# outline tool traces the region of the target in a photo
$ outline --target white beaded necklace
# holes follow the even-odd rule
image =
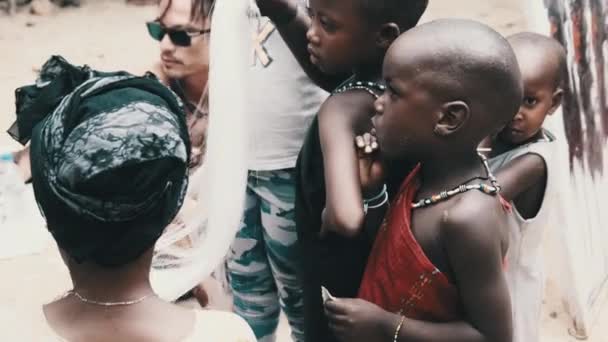
[[[478,190],[490,195],[495,195],[499,194],[501,187],[489,167],[487,159],[483,154],[479,154],[487,174],[487,177],[491,184],[489,185],[483,183],[473,184],[462,184],[450,190],[443,191],[430,197],[412,203],[412,208],[417,209],[426,207],[448,199],[456,195],[473,190]]]

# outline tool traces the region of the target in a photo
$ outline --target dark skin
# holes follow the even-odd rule
[[[168,303],[153,295],[149,280],[149,271],[153,253],[152,248],[132,263],[116,268],[105,268],[89,262],[78,264],[62,251],[62,255],[70,272],[74,289],[85,298],[103,302],[116,302],[133,300],[149,295],[150,297],[138,304],[124,306],[106,307],[84,303],[72,294],[44,306],[43,310],[50,326],[58,335],[69,341],[103,342],[108,341],[126,342],[131,341],[178,341],[184,339],[193,331],[195,318],[193,311]]]
[[[323,219],[322,234],[331,231],[346,236],[355,236],[361,232],[365,216],[361,203],[364,197],[371,197],[379,192],[379,188],[362,188],[357,173],[357,155],[353,142],[356,135],[371,130],[370,113],[373,113],[373,97],[365,91],[351,91],[331,97],[324,103],[319,112],[320,137],[325,168],[326,190],[326,207]],[[338,73],[352,69],[357,80],[377,81],[380,77],[380,68],[383,54],[391,43],[399,34],[399,29],[395,23],[377,27],[378,32],[363,24],[365,20],[349,1],[326,1],[312,0],[310,9],[312,24],[307,34],[309,42],[310,60],[326,73]]]
[[[337,79],[343,80],[345,75],[354,73],[355,80],[376,82],[381,79],[381,67],[384,54],[392,42],[401,33],[397,24],[389,23],[372,25],[367,23],[360,11],[347,0],[330,1],[324,0],[314,0],[310,2],[309,16],[300,11],[294,20],[283,27],[279,26],[282,35],[308,74],[320,84],[329,84],[332,89],[340,83],[330,77],[322,76],[327,81],[319,81],[318,75],[340,75]],[[357,151],[354,145],[355,136],[371,129],[370,117],[374,110],[373,103],[375,99],[368,92],[356,90],[332,96],[323,104],[318,114],[326,183],[326,208],[323,215],[322,235],[331,232],[350,237],[359,234],[363,228],[365,215],[361,204],[364,197],[371,197],[377,194],[382,188],[362,188],[359,180]],[[263,14],[275,17],[281,13],[285,14],[296,8],[295,2],[259,0],[258,4]],[[307,36],[307,41],[302,40],[303,36]]]
[[[528,143],[542,138],[542,125],[547,116],[552,115],[562,103],[563,91],[559,86],[559,70],[555,54],[541,45],[509,40],[517,56],[524,83],[524,96],[520,109],[514,118],[492,141],[492,149],[491,156],[496,156]],[[535,154],[528,154],[517,158],[509,163],[498,172],[497,176],[503,187],[503,194],[505,198],[513,201],[519,213],[526,219],[530,219],[536,216],[541,207],[544,197],[547,174],[546,164],[543,158]]]
[[[326,190],[326,206],[323,219],[322,234],[333,231],[349,237],[359,234],[365,218],[361,203],[364,195],[359,179],[358,168],[358,157],[354,146],[355,132],[365,132],[371,129],[370,115],[373,111],[373,99],[368,93],[360,91],[353,91],[331,97],[324,103],[319,112],[319,130],[325,168]],[[375,190],[368,190],[369,193]]]
[[[350,76],[350,71],[334,74],[329,74],[323,71],[311,61],[310,54],[308,47],[309,42],[307,37],[307,33],[312,25],[311,17],[306,9],[299,8],[297,0],[255,0],[258,6],[262,15],[269,17],[275,22],[278,30],[283,38],[303,69],[313,82],[327,91],[332,91],[342,82]],[[281,18],[294,18],[287,23],[282,22]]]
[[[512,115],[506,110],[501,110],[498,102],[488,103],[488,93],[468,90],[468,84],[452,83],[453,86],[435,87],[447,55],[437,54],[445,46],[431,46],[424,30],[413,35],[408,33],[398,39],[386,55],[383,74],[389,88],[376,103],[377,113],[373,120],[382,153],[386,159],[399,159],[406,155],[421,162],[421,186],[415,200],[419,200],[466,182],[473,177],[486,175],[475,149],[483,137],[481,133],[494,131]],[[465,314],[460,321],[439,323],[405,319],[396,341],[452,342],[510,342],[512,338],[512,321],[509,295],[503,272],[503,262],[508,246],[508,215],[497,198],[477,191],[470,191],[434,205],[414,210],[412,220],[412,231],[416,240],[432,263],[458,288]],[[361,299],[337,299],[326,302],[325,306],[331,328],[341,341],[391,341],[402,317]],[[367,174],[360,177],[374,183],[384,181]],[[511,97],[515,111],[520,95]],[[459,24],[450,22],[445,28],[455,28]],[[463,55],[460,60],[471,60],[471,56]],[[452,39],[449,32],[440,34]],[[449,64],[459,63],[455,57]],[[510,65],[516,65],[514,56]],[[462,40],[460,46],[468,46]],[[372,160],[367,163],[380,163]],[[500,59],[498,52],[494,57]]]

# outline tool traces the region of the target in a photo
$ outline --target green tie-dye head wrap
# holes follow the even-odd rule
[[[153,245],[181,207],[187,186],[187,169],[190,147],[187,128],[181,104],[174,94],[151,76],[136,77],[123,73],[100,73],[87,68],[75,68],[61,58],[55,57],[44,65],[38,84],[18,89],[18,136],[28,136],[29,130],[20,128],[19,122],[28,122],[31,127],[31,160],[34,192],[50,231],[60,247],[78,262],[91,261],[104,266],[119,266],[134,260]],[[46,107],[49,114],[35,119],[26,109]],[[19,103],[19,93],[27,93],[26,100]]]

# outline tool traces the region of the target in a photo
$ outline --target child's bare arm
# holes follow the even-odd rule
[[[283,39],[305,72],[314,83],[327,91],[331,91],[341,84],[349,75],[329,75],[321,71],[311,62],[308,47],[307,32],[311,24],[311,20],[305,8],[300,8],[297,0],[256,0],[257,4],[260,9],[262,15],[269,17],[275,24]],[[285,23],[285,18],[293,18],[292,19]]]
[[[354,144],[357,124],[362,121],[368,120],[372,102],[368,93],[351,92],[330,97],[322,106],[319,113],[319,131],[325,171],[326,203],[322,231],[332,231],[347,236],[355,236],[361,231],[365,216],[363,210],[361,185],[359,179],[359,164],[357,152]]]
[[[491,208],[471,207],[463,205],[462,203],[444,213],[442,228],[442,238],[454,276],[454,281],[458,286],[467,321],[448,323],[434,323],[406,320],[400,332],[398,341],[455,342],[512,342],[512,318],[510,297],[503,271],[503,255],[506,250],[504,234],[497,230],[502,223],[495,218],[503,213],[496,213],[501,210],[498,203]]]
[[[546,185],[547,175],[547,167],[544,159],[540,155],[533,153],[528,153],[511,161],[499,170],[496,174],[498,180],[502,187],[501,195],[507,199],[514,202],[519,212],[526,218],[534,217],[542,205]]]

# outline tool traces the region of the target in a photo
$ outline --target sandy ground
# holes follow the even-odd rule
[[[32,82],[35,77],[35,71],[51,54],[60,54],[75,64],[88,64],[96,68],[109,70],[122,69],[137,72],[145,71],[158,55],[157,44],[147,37],[144,22],[155,17],[155,7],[130,7],[125,5],[123,0],[89,0],[83,8],[58,11],[47,17],[35,17],[23,12],[10,18],[0,12],[0,51],[2,58],[0,65],[0,127],[8,127],[14,118],[14,88]],[[0,227],[0,241],[10,235],[16,238],[5,245],[37,248],[30,241],[43,241],[42,247],[29,255],[0,260],[0,341],[16,341],[6,334],[7,327],[23,323],[22,317],[38,317],[41,303],[48,302],[69,288],[67,273],[52,243],[41,227]],[[429,15],[424,19],[452,16],[476,19],[489,24],[501,32],[507,34],[526,29],[523,14],[517,8],[514,0],[432,0]],[[550,342],[576,341],[567,334],[568,322],[559,299],[550,283],[542,320],[543,341]],[[599,324],[588,341],[608,342],[608,327]],[[0,134],[0,151],[15,147],[6,134]],[[282,324],[278,341],[288,341],[286,324]],[[598,321],[608,322],[608,306]]]

